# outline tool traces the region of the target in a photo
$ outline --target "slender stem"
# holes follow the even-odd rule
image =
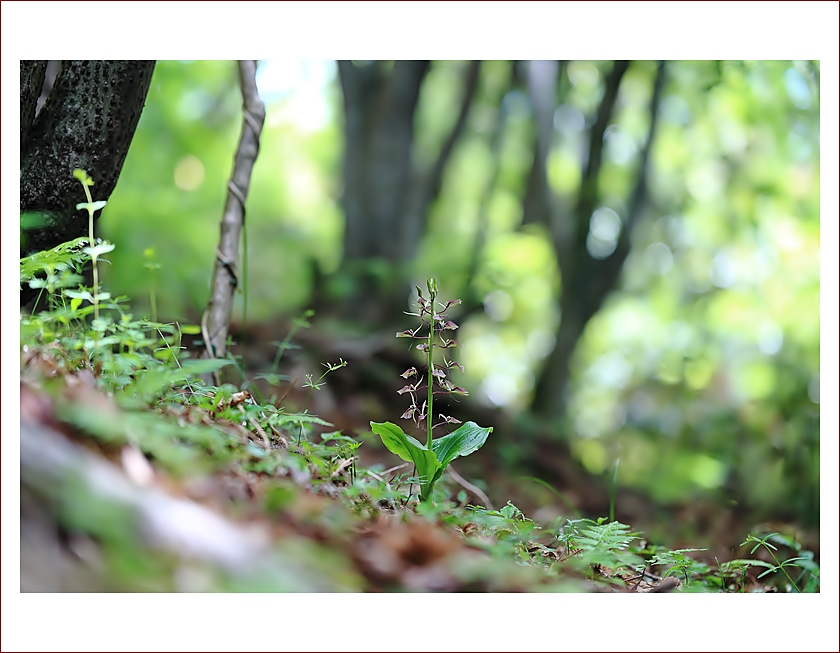
[[[771,549],[764,543],[766,548],[777,565],[780,570],[782,571],[796,591],[797,593],[801,593],[801,591],[786,570],[784,565],[780,563],[778,559]]]
[[[94,212],[91,208],[88,208],[89,218],[89,245],[92,251],[91,255],[92,261],[93,283],[93,300],[95,315],[95,319],[99,319],[98,302],[98,283],[97,254],[93,251],[95,246],[94,235],[94,224],[93,220]],[[88,186],[83,183],[83,188],[89,205],[92,204],[92,198]]]
[[[156,284],[153,270],[152,275],[150,294],[150,299],[152,315],[152,321],[157,322],[156,292]]]
[[[433,423],[433,385],[434,377],[433,350],[434,344],[433,340],[435,331],[434,296],[432,296],[430,303],[430,325],[428,337],[427,366],[427,441],[426,446],[431,450]]]
[[[618,471],[620,462],[620,457],[616,462],[612,479],[612,483],[610,489],[610,504],[609,511],[610,519],[609,517],[610,522],[614,522],[614,513],[615,501],[617,478]]]

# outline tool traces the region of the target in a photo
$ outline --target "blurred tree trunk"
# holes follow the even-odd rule
[[[406,307],[409,290],[406,269],[414,258],[424,232],[429,208],[439,193],[444,170],[457,140],[463,131],[477,85],[480,62],[474,61],[467,64],[460,110],[434,164],[429,169],[420,169],[414,158],[414,122],[421,86],[430,68],[430,61],[396,61],[392,67],[382,61],[359,63],[339,60],[338,65],[345,115],[345,133],[343,206],[345,215],[344,253],[341,273],[344,278],[352,280],[353,286],[342,299],[340,313],[351,318],[364,318],[366,322],[379,323]]]
[[[586,325],[618,283],[621,271],[630,249],[630,237],[644,210],[646,202],[648,161],[656,130],[658,111],[665,75],[665,63],[658,63],[651,95],[649,129],[641,152],[636,180],[614,251],[603,259],[595,259],[586,248],[591,216],[600,204],[598,178],[601,168],[604,136],[613,114],[621,81],[629,66],[628,61],[616,61],[604,82],[604,94],[590,134],[588,158],[584,166],[576,205],[569,210],[552,192],[545,177],[546,161],[551,148],[552,120],[557,102],[557,87],[558,67],[556,62],[530,62],[528,80],[537,128],[536,154],[524,202],[527,220],[547,223],[561,272],[562,286],[559,303],[561,319],[556,335],[556,344],[537,380],[531,410],[542,417],[560,417],[565,413],[567,388],[572,356]]]
[[[92,190],[94,200],[107,200],[115,187],[144,104],[155,65],[155,61],[62,61],[42,109],[35,113],[48,71],[47,61],[21,61],[20,92],[21,131],[20,192],[20,212],[39,212],[46,223],[28,232],[21,246],[21,256],[49,248],[85,234],[87,230],[86,213],[75,209],[76,204],[86,200],[82,187],[73,176],[73,169],[84,169],[96,183]],[[21,306],[33,296],[28,287],[21,290]]]

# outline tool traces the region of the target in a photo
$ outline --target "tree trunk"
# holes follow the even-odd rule
[[[545,363],[536,383],[531,409],[534,413],[544,417],[560,417],[565,414],[567,397],[566,393],[570,372],[571,359],[578,341],[586,323],[580,315],[575,315],[566,310],[562,314],[560,324],[555,335],[555,346]]]
[[[656,131],[659,104],[665,77],[665,63],[659,63],[653,86],[650,108],[650,122],[647,137],[641,153],[636,183],[629,201],[629,207],[614,251],[603,260],[592,258],[586,247],[590,218],[599,201],[597,180],[600,169],[604,134],[611,118],[621,80],[628,67],[628,62],[618,61],[605,81],[605,91],[591,135],[588,160],[583,173],[577,206],[572,221],[564,221],[547,195],[545,213],[549,219],[555,250],[562,274],[562,287],[560,301],[561,320],[556,335],[556,345],[538,378],[531,406],[532,411],[540,416],[559,418],[565,413],[571,360],[576,346],[588,322],[601,307],[606,298],[617,286],[624,263],[630,251],[630,236],[644,210],[646,199],[648,160]],[[538,148],[538,155],[545,157],[548,153],[544,145]]]
[[[87,229],[86,213],[74,209],[77,203],[85,201],[84,190],[72,174],[77,167],[85,170],[95,182],[93,200],[107,200],[115,187],[144,104],[155,65],[155,61],[64,61],[42,110],[35,116],[35,106],[42,91],[47,61],[22,61],[21,66],[21,137],[20,210],[39,212],[46,218],[46,224],[30,231],[21,247],[21,256],[47,249],[85,234]],[[25,303],[31,295],[27,287],[21,291],[21,305]]]
[[[424,232],[429,208],[439,192],[444,171],[455,144],[463,131],[477,84],[480,62],[472,62],[467,66],[461,107],[449,134],[443,143],[436,161],[428,170],[421,170],[414,164],[414,120],[421,88],[430,66],[429,61],[397,61],[390,71],[384,62],[355,63],[338,61],[339,75],[344,100],[345,132],[343,207],[345,215],[344,251],[341,275],[353,281],[354,287],[342,300],[338,312],[346,317],[363,319],[369,323],[380,323],[389,315],[405,309],[408,292],[406,265],[414,259]]]
[[[43,89],[47,66],[47,60],[28,60],[20,62],[20,134],[21,160],[23,160],[25,144],[28,140],[31,127],[35,117],[37,103]]]
[[[339,73],[344,99],[345,123],[344,181],[343,204],[345,216],[344,251],[342,274],[346,274],[357,284],[344,300],[341,312],[355,318],[376,319],[376,314],[390,310],[395,290],[387,282],[381,263],[397,260],[398,225],[406,207],[406,198],[410,183],[413,123],[420,86],[428,70],[429,61],[397,62],[390,73],[385,71],[382,61],[359,64],[339,60]]]

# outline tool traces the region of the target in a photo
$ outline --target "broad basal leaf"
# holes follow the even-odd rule
[[[383,443],[391,452],[408,462],[412,462],[416,467],[418,476],[422,477],[424,486],[429,485],[438,475],[440,465],[433,451],[428,449],[413,437],[408,435],[398,426],[389,422],[381,423],[371,422],[371,428],[381,439]]]
[[[475,423],[470,421],[465,423],[453,432],[447,435],[432,441],[432,449],[440,463],[441,469],[445,469],[451,461],[460,456],[465,456],[472,453],[482,446],[493,429],[480,427]]]

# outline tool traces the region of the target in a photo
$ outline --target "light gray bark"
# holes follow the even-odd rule
[[[256,60],[239,61],[239,72],[243,101],[243,123],[239,144],[235,155],[232,175],[228,185],[228,192],[220,228],[220,242],[217,249],[210,296],[207,308],[202,319],[202,329],[208,358],[225,358],[226,344],[235,290],[238,284],[238,257],[240,237],[245,217],[245,205],[251,179],[251,173],[259,151],[260,137],[265,118],[265,107],[258,94],[256,83]]]

